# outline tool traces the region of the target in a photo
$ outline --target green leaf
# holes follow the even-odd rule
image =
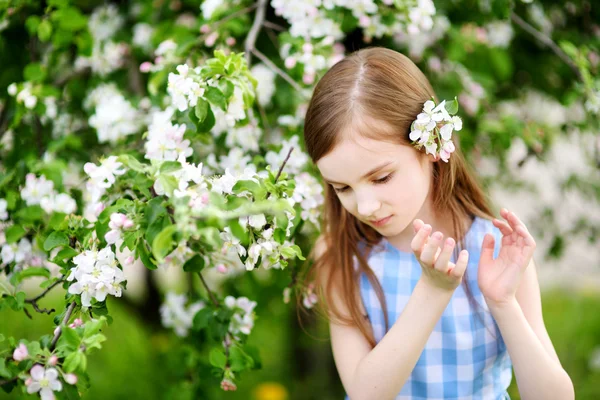
[[[70,259],[78,255],[79,254],[77,251],[70,247],[65,247],[57,253],[56,257],[51,261],[53,262],[58,261],[62,261]]]
[[[197,312],[194,317],[193,322],[193,329],[197,331],[201,330],[207,327],[209,323],[213,316],[213,312],[211,308],[205,307]]]
[[[226,79],[220,79],[219,81],[219,85],[226,99],[228,99],[233,95],[234,91],[234,86],[232,82],[230,80]]]
[[[63,365],[64,370],[69,373],[72,372],[76,371],[82,363],[82,359],[86,356],[81,352],[79,351],[75,351],[71,353],[65,358]]]
[[[237,346],[232,346],[229,353],[230,363],[230,367],[233,372],[237,372],[245,370],[253,367],[254,363],[253,359],[244,352],[241,347]]]
[[[43,67],[40,63],[29,63],[24,69],[23,73],[26,80],[34,82],[41,82],[46,78],[46,73]]]
[[[82,14],[77,8],[72,7],[68,7],[54,11],[51,17],[53,21],[57,22],[60,28],[67,31],[76,31],[85,28],[87,25],[87,17]]]
[[[45,241],[43,246],[45,251],[49,251],[59,246],[69,246],[69,238],[64,232],[60,232],[54,231],[48,237]]]
[[[81,339],[75,329],[67,327],[68,326],[63,326],[61,335],[58,341],[57,346],[64,350],[73,351],[78,349],[81,343]]]
[[[34,35],[37,31],[41,21],[40,17],[36,15],[32,15],[27,18],[25,25],[30,35]]]
[[[43,218],[44,212],[42,208],[38,205],[35,205],[27,207],[21,209],[16,213],[16,217],[24,221],[29,222],[35,222]]]
[[[106,319],[103,315],[101,317],[97,319],[91,320],[85,323],[83,336],[84,338],[88,338],[99,333],[106,323]]]
[[[208,111],[209,105],[207,101],[200,97],[197,100],[197,104],[195,108],[195,115],[198,119],[198,123],[203,123],[206,118],[208,114]]]
[[[161,173],[158,177],[157,180],[167,194],[168,193],[170,197],[172,195],[174,190],[178,188],[178,184],[177,180],[174,176]]]
[[[452,102],[447,102],[445,103],[445,107],[447,111],[450,115],[455,115],[458,111],[459,105],[456,96]]]
[[[48,19],[43,19],[39,24],[37,28],[37,32],[39,40],[43,42],[45,42],[49,40],[52,34],[53,29],[52,25]]]
[[[227,111],[227,100],[221,91],[217,87],[208,86],[205,91],[204,96],[210,103],[220,107],[223,111]]]
[[[118,161],[122,163],[127,167],[137,172],[145,173],[147,170],[147,166],[138,161],[136,158],[128,154],[123,154],[118,157]]]
[[[207,114],[204,120],[201,123],[198,119],[194,120],[197,130],[200,133],[210,132],[210,131],[214,126],[216,122],[214,114],[210,105],[208,105],[207,110]],[[196,117],[195,115],[194,113],[194,117]]]
[[[169,173],[177,171],[181,169],[182,168],[181,164],[177,161],[166,161],[161,164],[159,171],[162,173]]]
[[[7,229],[5,234],[6,236],[6,241],[8,244],[15,243],[20,239],[26,234],[26,231],[22,226],[18,225],[13,225]]]
[[[1,359],[0,357],[0,377],[6,378],[7,379],[11,379],[13,375],[7,367],[6,364],[6,359],[2,357]]]
[[[136,248],[137,253],[138,257],[143,261],[144,266],[150,270],[154,270],[158,268],[157,265],[151,257],[149,252],[146,247],[146,243],[144,240],[140,240]]]
[[[31,267],[22,270],[13,274],[10,279],[11,284],[15,286],[25,279],[30,277],[37,276],[42,276],[46,278],[50,278],[50,272],[48,269],[41,267]]]
[[[196,254],[186,262],[183,266],[183,270],[186,272],[200,272],[204,269],[205,265],[205,258],[198,254]]]
[[[152,246],[152,252],[155,258],[160,262],[171,252],[176,245],[173,236],[177,231],[177,225],[169,225],[158,234],[154,239]]]
[[[213,348],[210,353],[209,358],[210,363],[215,367],[222,369],[224,369],[226,365],[227,359],[222,349],[220,348]]]

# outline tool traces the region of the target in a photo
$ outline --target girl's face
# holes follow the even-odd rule
[[[344,208],[355,217],[371,226],[384,236],[390,238],[398,237],[402,241],[412,237],[412,221],[416,218],[428,218],[430,214],[430,205],[425,202],[428,197],[431,179],[431,164],[412,147],[361,137],[357,135],[348,135],[329,153],[318,161],[317,165],[325,181],[331,184]]]

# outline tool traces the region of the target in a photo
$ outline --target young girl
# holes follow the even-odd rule
[[[522,399],[574,399],[572,382],[562,367],[545,328],[541,311],[540,290],[532,257],[536,244],[525,226],[512,211],[500,210],[501,219],[495,219],[483,192],[463,158],[451,131],[461,129],[460,118],[450,116],[444,103],[438,104],[434,91],[423,73],[407,57],[386,48],[368,48],[356,52],[334,65],[317,84],[306,115],[304,133],[307,150],[326,183],[326,203],[322,235],[315,247],[314,273],[329,313],[332,350],[343,386],[351,399],[506,399],[513,368]]]

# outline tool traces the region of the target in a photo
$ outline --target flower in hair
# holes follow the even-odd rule
[[[458,102],[456,98],[447,104],[445,99],[437,107],[433,100],[429,100],[425,102],[422,111],[411,125],[411,129],[409,137],[417,149],[424,147],[427,154],[432,154],[436,159],[438,158],[447,163],[450,156],[455,150],[455,146],[451,139],[453,131],[458,131],[462,129],[462,122],[461,118],[455,115],[458,110]]]

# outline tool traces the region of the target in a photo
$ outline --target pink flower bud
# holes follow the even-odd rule
[[[125,261],[125,265],[129,266],[133,264],[134,260],[135,261],[133,256],[128,256],[130,257],[127,257]]]
[[[313,51],[313,46],[312,44],[307,42],[303,44],[302,49],[304,53],[312,53]]]
[[[98,203],[94,208],[94,214],[97,218],[100,214],[105,208],[106,207],[105,204],[101,203]]]
[[[226,44],[229,46],[234,46],[236,43],[236,39],[233,37],[228,37],[226,40]]]
[[[150,72],[152,67],[152,63],[148,61],[141,63],[139,68],[140,72],[145,73],[146,73]]]
[[[13,359],[16,361],[22,361],[28,357],[29,355],[27,348],[22,342],[14,351],[13,354]]]
[[[202,204],[207,205],[209,204],[209,200],[210,198],[208,193],[205,193],[200,196],[201,202]]]
[[[125,229],[129,229],[133,227],[134,226],[134,222],[132,220],[128,219],[123,223],[123,228]]]
[[[314,74],[305,73],[303,76],[303,82],[308,85],[312,84],[314,82],[315,76]]]
[[[68,373],[64,375],[64,381],[71,385],[75,385],[77,383],[78,379],[76,375],[72,373]]]
[[[288,69],[295,68],[293,67],[297,64],[297,60],[293,57],[287,57],[284,63],[286,68]]]
[[[48,363],[51,366],[56,366],[56,365],[58,361],[58,357],[55,355],[53,355],[49,358]]]
[[[224,264],[220,264],[216,266],[217,271],[222,274],[226,274],[227,272],[227,268]]]
[[[234,391],[238,388],[237,387],[231,380],[224,378],[221,382],[221,388],[225,391]]]
[[[366,15],[362,15],[359,19],[359,25],[362,27],[369,27],[371,24],[371,19]]]
[[[83,321],[79,318],[77,318],[68,326],[71,328],[75,328],[79,327],[83,325]]]
[[[31,379],[30,377],[26,379],[25,382],[25,386],[27,386],[31,385],[32,381],[33,383],[32,378]]]
[[[156,64],[160,64],[164,61],[164,57],[160,56],[159,56],[155,58],[154,63]]]
[[[218,32],[213,32],[205,39],[205,43],[204,41],[205,46],[210,47],[214,46],[219,35]]]
[[[116,229],[122,227],[127,220],[127,216],[125,214],[119,213],[112,213],[110,217],[110,223],[112,223],[112,227],[109,223],[109,225],[112,229]]]
[[[200,32],[204,34],[208,33],[209,31],[210,33],[210,29],[209,25],[205,24],[200,27]]]

